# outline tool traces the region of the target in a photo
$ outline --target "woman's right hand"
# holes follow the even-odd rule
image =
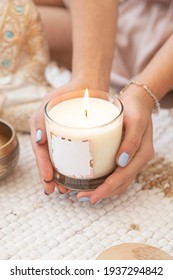
[[[41,180],[43,184],[45,194],[50,194],[54,192],[55,186],[59,189],[59,191],[63,193],[68,192],[68,189],[60,185],[55,184],[53,180],[53,167],[49,156],[47,140],[45,124],[44,115],[44,108],[48,101],[54,98],[59,96],[60,101],[68,99],[75,95],[75,90],[84,89],[86,85],[80,81],[75,81],[73,80],[66,85],[57,90],[48,93],[44,99],[38,111],[33,114],[30,120],[31,139],[32,145],[36,160]],[[73,93],[70,92],[73,91]]]

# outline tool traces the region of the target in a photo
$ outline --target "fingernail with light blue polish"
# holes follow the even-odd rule
[[[82,197],[77,200],[80,202],[86,202],[90,200],[90,198],[88,197]]]
[[[79,192],[77,191],[73,190],[75,191],[71,191],[69,194],[69,196],[72,196],[77,194]]]
[[[39,128],[36,132],[36,137],[35,142],[37,143],[41,141],[42,137],[42,132]]]
[[[118,165],[122,167],[125,167],[127,164],[129,159],[129,155],[125,152],[123,152],[119,157],[118,161]]]

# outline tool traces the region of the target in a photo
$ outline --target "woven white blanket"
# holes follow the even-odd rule
[[[20,150],[20,159],[17,167],[14,173],[4,180],[0,182],[0,259],[56,259],[87,260],[95,259],[98,254],[106,248],[115,245],[126,242],[138,242],[152,245],[165,251],[173,256],[173,117],[170,116],[168,110],[162,110],[159,115],[153,115],[154,125],[154,139],[156,154],[155,159],[141,172],[136,181],[128,190],[128,191],[119,197],[115,197],[104,200],[96,206],[91,206],[89,202],[78,202],[74,196],[63,195],[56,192],[52,195],[48,196],[44,195],[43,189],[39,179],[38,173],[28,134],[19,134]]]

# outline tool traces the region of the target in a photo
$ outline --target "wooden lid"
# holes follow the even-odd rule
[[[108,248],[98,255],[96,259],[99,260],[172,260],[173,258],[172,256],[171,256],[167,253],[155,247],[149,245],[138,243],[123,243],[125,244],[121,244]]]

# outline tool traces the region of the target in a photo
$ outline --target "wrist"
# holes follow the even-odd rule
[[[83,87],[81,88],[88,88],[95,89],[108,92],[109,90],[110,83],[109,79],[109,75],[104,73],[100,73],[100,71],[99,70],[94,73],[90,71],[87,71],[83,70],[85,71],[80,71],[72,73],[72,76],[71,83],[78,84],[79,84]]]
[[[140,107],[141,112],[149,113],[151,115],[153,111],[154,107],[154,103],[150,96],[149,95],[148,97],[143,88],[139,87],[134,86],[136,85],[132,85],[126,89],[123,94],[120,95],[120,99],[122,102],[124,106],[124,103],[126,107],[128,106],[133,108],[133,104],[136,104],[139,109]]]
[[[160,110],[160,105],[159,101],[157,97],[149,87],[145,84],[137,81],[131,80],[130,80],[120,92],[120,96],[121,95],[125,92],[128,92],[129,87],[130,88],[137,94],[136,98],[139,99],[139,98],[143,99],[144,105],[146,102],[146,104],[149,109],[149,110],[153,110],[157,112],[161,111]],[[143,97],[145,98],[142,98]]]

